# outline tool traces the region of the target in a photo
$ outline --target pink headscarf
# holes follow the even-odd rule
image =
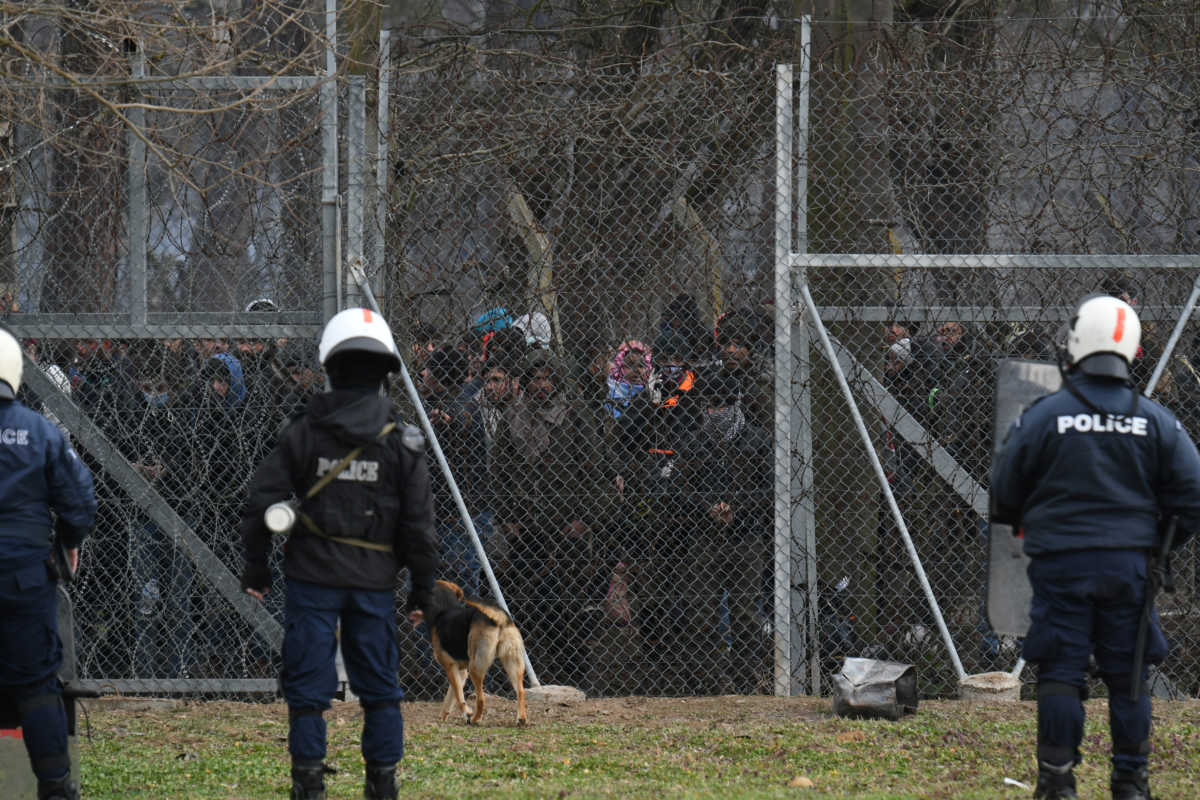
[[[627,340],[620,345],[613,360],[613,365],[608,376],[615,381],[625,381],[626,369],[626,356],[633,350],[641,350],[644,355],[646,377],[647,381],[652,372],[652,357],[651,348],[637,340]]]

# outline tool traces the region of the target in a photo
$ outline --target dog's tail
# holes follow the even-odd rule
[[[499,633],[496,653],[497,657],[504,665],[521,664],[522,675],[524,670],[525,648],[522,635],[516,625],[510,624],[502,627]]]
[[[497,656],[501,662],[516,695],[518,724],[524,725],[528,722],[524,681],[525,677],[525,649],[522,635],[517,627],[511,623],[500,628],[497,646]]]
[[[475,598],[465,598],[464,602],[468,606],[476,610],[484,616],[493,624],[501,627],[508,626],[515,626],[510,616],[500,608],[491,604]]]

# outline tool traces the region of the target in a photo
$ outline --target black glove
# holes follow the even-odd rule
[[[405,607],[405,614],[418,610],[424,612],[429,606],[429,601],[431,597],[431,593],[418,590],[415,587],[409,592]]]
[[[272,584],[272,577],[270,567],[264,562],[247,562],[241,577],[241,586],[242,590],[250,589],[263,594],[270,589]]]
[[[66,522],[62,517],[57,517],[54,527],[56,540],[64,550],[78,548],[89,533],[89,529],[78,529]]]

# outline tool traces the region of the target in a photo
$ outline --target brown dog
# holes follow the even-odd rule
[[[477,723],[482,719],[485,709],[484,677],[494,660],[499,659],[516,694],[518,724],[527,724],[524,678],[525,668],[525,650],[522,636],[510,617],[503,610],[475,598],[467,599],[460,587],[448,581],[436,580],[430,609],[426,610],[425,618],[429,626],[435,658],[445,671],[449,682],[449,687],[443,703],[441,719],[445,721],[455,701],[468,723]],[[463,691],[468,674],[475,688],[475,708],[473,716],[468,710]]]

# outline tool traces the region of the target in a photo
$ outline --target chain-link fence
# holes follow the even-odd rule
[[[282,422],[323,385],[313,350],[332,292],[357,297],[332,270],[363,258],[506,600],[523,631],[538,678],[599,694],[821,691],[844,655],[877,655],[918,663],[925,693],[953,694],[959,674],[1015,667],[1019,643],[991,633],[983,608],[994,365],[1003,357],[1052,358],[1054,333],[1077,298],[1096,289],[1131,296],[1145,320],[1145,342],[1134,372],[1143,385],[1166,344],[1197,271],[1194,52],[1151,58],[1138,39],[1044,22],[997,25],[951,37],[896,27],[901,59],[879,46],[853,66],[832,64],[818,25],[815,46],[783,35],[752,51],[679,46],[681,55],[625,63],[409,37],[376,84],[346,75],[339,82],[341,172],[331,171],[319,82],[157,78],[134,80],[143,107],[85,112],[77,88],[40,101],[67,122],[11,121],[12,325],[30,346],[29,401],[67,426],[97,476],[102,509],[75,593],[80,674],[128,690],[236,693],[274,688],[283,585],[263,608],[237,592],[236,520],[248,476]],[[1200,677],[1195,545],[1177,561],[1180,591],[1163,603],[1164,624],[1176,650],[1164,673],[1175,688],[1195,695]],[[444,575],[485,596],[493,592],[443,478],[435,482]],[[1190,321],[1155,392],[1193,428],[1200,394]],[[445,681],[416,634],[402,623],[402,681],[412,697],[441,697]],[[831,365],[843,372],[931,590],[932,608]],[[826,327],[832,359],[804,307],[807,287]],[[776,62],[795,61],[795,80],[777,97]],[[345,213],[344,238],[326,224],[331,207]],[[393,395],[413,418],[397,380]]]

